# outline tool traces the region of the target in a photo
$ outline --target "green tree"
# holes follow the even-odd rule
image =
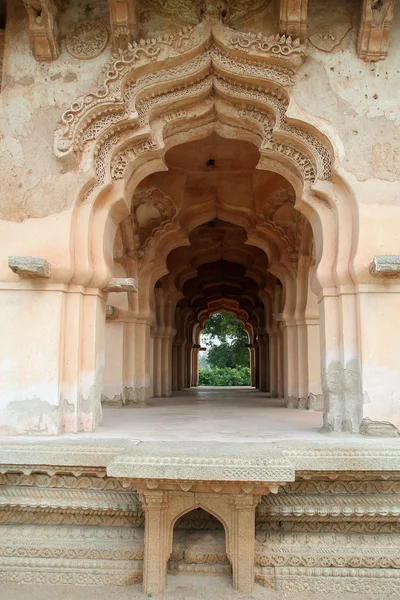
[[[249,367],[250,363],[249,351],[247,347],[248,341],[248,337],[245,331],[242,323],[238,322],[234,316],[229,313],[223,312],[212,315],[205,325],[203,332],[203,340],[209,348],[207,357],[207,361],[212,369],[217,368],[221,369],[228,368],[232,368]],[[241,385],[232,383],[231,385]]]

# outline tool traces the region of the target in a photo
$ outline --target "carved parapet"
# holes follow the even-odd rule
[[[29,22],[29,36],[32,52],[37,61],[48,61],[56,59],[60,53],[60,47],[58,39],[58,29],[56,20],[57,10],[53,0],[23,0],[28,14]]]
[[[106,293],[115,292],[119,293],[120,292],[137,292],[138,288],[136,279],[132,278],[112,278],[107,286],[102,290]]]
[[[119,315],[119,311],[118,308],[112,305],[106,305],[106,319],[109,320],[113,320],[117,319]]]
[[[8,256],[8,265],[11,270],[22,278],[49,278],[51,273],[51,266],[44,258],[25,256]]]
[[[127,49],[129,44],[137,40],[139,16],[139,0],[109,0],[110,21],[111,35],[114,52]]]
[[[376,255],[370,265],[370,271],[371,275],[378,278],[380,277],[391,278],[400,277],[400,255]]]
[[[280,0],[280,31],[282,34],[303,40],[306,38],[307,28],[307,16],[308,0]]]
[[[375,61],[383,59],[387,56],[389,42],[394,10],[394,0],[364,0],[363,5],[360,28],[358,37],[357,50],[358,56],[366,61]]]

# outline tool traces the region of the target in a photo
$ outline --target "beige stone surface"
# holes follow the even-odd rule
[[[228,581],[218,576],[200,576],[195,578],[190,576],[169,576],[168,581],[168,590],[161,595],[157,596],[161,600],[211,600],[215,598],[219,600],[265,600],[337,600],[337,594],[304,592],[298,591],[289,592],[268,590],[260,586],[255,587],[254,593],[248,595],[237,592],[232,589]],[[4,595],[4,600],[106,600],[112,596],[117,600],[140,600],[144,597],[138,585],[125,588],[112,586],[104,587],[54,586],[22,586],[6,584],[2,584],[2,591]],[[388,598],[396,598],[396,595],[379,595],[367,593],[360,594],[347,593],[340,593],[340,598],[344,600],[384,600]]]

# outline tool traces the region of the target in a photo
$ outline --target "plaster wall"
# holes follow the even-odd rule
[[[356,383],[344,384],[344,397],[356,394],[361,385],[370,415],[390,415],[397,406],[398,377],[395,364],[387,360],[387,343],[396,357],[399,353],[400,323],[389,316],[388,305],[396,312],[398,305],[398,291],[395,283],[375,282],[369,274],[369,265],[374,255],[398,252],[400,121],[399,111],[400,77],[397,57],[400,51],[400,9],[396,9],[388,58],[377,63],[367,64],[357,58],[354,49],[359,11],[357,2],[338,2],[329,13],[333,30],[344,31],[337,23],[348,23],[348,29],[330,53],[316,48],[315,41],[320,21],[328,18],[326,2],[316,1],[310,4],[310,55],[297,74],[288,116],[312,123],[330,138],[336,153],[334,169],[343,177],[350,194],[354,195],[356,209],[351,207],[355,243],[351,249],[350,282],[363,297],[357,300],[348,298],[348,290],[341,288],[339,298],[333,294],[321,300],[321,314],[329,322],[322,338],[324,380],[328,380],[341,360],[345,372],[357,364]],[[52,281],[69,284],[77,259],[73,252],[75,213],[73,209],[84,184],[90,185],[93,176],[88,155],[84,155],[79,167],[63,165],[56,160],[53,150],[54,131],[61,114],[77,97],[94,88],[110,55],[110,45],[100,56],[89,61],[81,61],[68,55],[64,38],[74,22],[87,18],[108,22],[107,2],[81,4],[77,1],[70,2],[60,14],[61,56],[51,63],[36,62],[30,51],[26,10],[17,0],[8,0],[2,90],[0,97],[0,171],[2,175],[2,200],[0,206],[0,280],[5,284],[0,294],[5,316],[9,310],[9,296],[16,286],[26,286],[7,268],[8,255],[41,256],[52,264]],[[104,359],[101,341],[105,326],[99,320],[104,311],[104,299],[86,300],[74,308],[66,321],[62,313],[61,293],[43,285],[40,291],[26,283],[34,305],[43,305],[52,316],[45,324],[54,328],[35,360],[58,366],[58,375],[36,375],[44,392],[40,400],[55,406],[59,388],[68,389],[70,380],[85,381],[80,372],[89,373],[84,394],[88,398],[97,387]],[[34,354],[44,318],[42,314],[24,327],[8,320],[5,351],[16,369],[18,348]],[[132,345],[137,349],[137,369],[129,377],[141,391],[141,399],[149,396],[150,346],[149,323],[130,326],[137,339]],[[239,27],[253,32],[262,25],[264,35],[271,33],[277,28],[276,6],[271,2],[262,16],[250,19]],[[147,11],[141,34],[170,32],[178,28],[178,24]],[[75,376],[62,374],[61,358],[69,344],[74,347]],[[286,371],[297,352],[294,331],[286,334]],[[48,429],[51,434],[80,420],[77,399],[70,417]],[[74,342],[66,324],[77,319],[83,327]],[[286,381],[286,396],[299,387],[294,371]],[[81,324],[86,304],[96,304],[93,319]],[[108,372],[105,385],[114,386],[115,375]],[[13,390],[18,380],[15,371],[7,385]],[[337,285],[344,287],[337,258]],[[84,338],[88,347],[84,350],[77,349]],[[85,428],[99,419],[89,416]],[[388,337],[383,345],[380,331],[386,331]],[[121,370],[121,359],[116,360],[115,369]],[[26,344],[26,331],[30,332],[30,345]],[[86,273],[86,285],[90,285],[90,273]],[[80,367],[80,351],[86,366]],[[22,351],[18,365],[25,364]],[[70,298],[68,305],[73,306],[76,298]],[[97,334],[90,328],[100,326]],[[121,341],[121,332],[113,339]],[[341,354],[339,340],[345,348]],[[32,427],[21,425],[23,431]],[[46,391],[50,380],[51,392]]]

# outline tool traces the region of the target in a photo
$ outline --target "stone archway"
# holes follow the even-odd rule
[[[312,285],[320,300],[320,312],[323,325],[321,363],[325,407],[324,412],[325,427],[329,430],[357,430],[362,417],[362,398],[358,363],[357,312],[351,268],[356,243],[352,224],[357,214],[351,192],[333,171],[335,150],[328,138],[309,121],[294,116],[290,92],[294,74],[306,57],[305,48],[297,41],[284,37],[270,39],[239,33],[228,28],[221,22],[219,10],[214,8],[197,27],[185,29],[168,38],[147,40],[133,46],[110,64],[100,88],[77,101],[64,113],[55,144],[56,154],[67,168],[83,158],[90,167],[88,179],[77,200],[74,226],[75,268],[71,281],[90,288],[104,288],[114,273],[112,248],[118,224],[128,216],[134,192],[140,182],[150,174],[166,170],[165,155],[169,148],[216,133],[222,137],[250,141],[259,148],[260,158],[257,168],[278,173],[289,181],[295,191],[297,209],[310,221],[315,241],[316,267]],[[150,279],[162,277],[164,266],[153,264],[147,282],[142,272],[138,295],[130,295],[127,315],[130,332],[127,346],[132,353],[140,346],[143,357],[130,377],[133,401],[145,402],[149,392],[149,355],[152,315]],[[163,231],[170,223],[161,217],[159,230],[166,252],[176,244],[176,234],[184,243],[185,233],[176,230]],[[256,224],[249,240],[259,245],[265,244],[263,223]],[[292,325],[296,308],[285,304],[281,317],[287,325]],[[138,277],[138,264],[132,259],[127,270],[129,276]],[[269,266],[272,273],[281,274],[279,261],[276,257]],[[288,328],[286,346],[295,344]],[[99,398],[93,393],[92,411]],[[157,256],[157,242],[152,250]]]
[[[139,482],[139,489],[145,513],[145,539],[143,589],[144,594],[160,594],[165,590],[167,569],[167,563],[172,551],[173,529],[177,520],[188,512],[198,508],[202,508],[220,521],[225,529],[227,555],[232,565],[233,577],[233,587],[243,593],[251,593],[254,583],[255,509],[260,500],[260,496],[241,492],[241,486],[237,484],[237,493],[216,493],[213,488],[218,488],[218,485],[202,483],[199,487],[200,492],[182,491],[172,491],[175,486],[171,481],[171,490],[167,482],[163,482],[164,489],[145,489]],[[188,490],[194,485],[188,483]]]

